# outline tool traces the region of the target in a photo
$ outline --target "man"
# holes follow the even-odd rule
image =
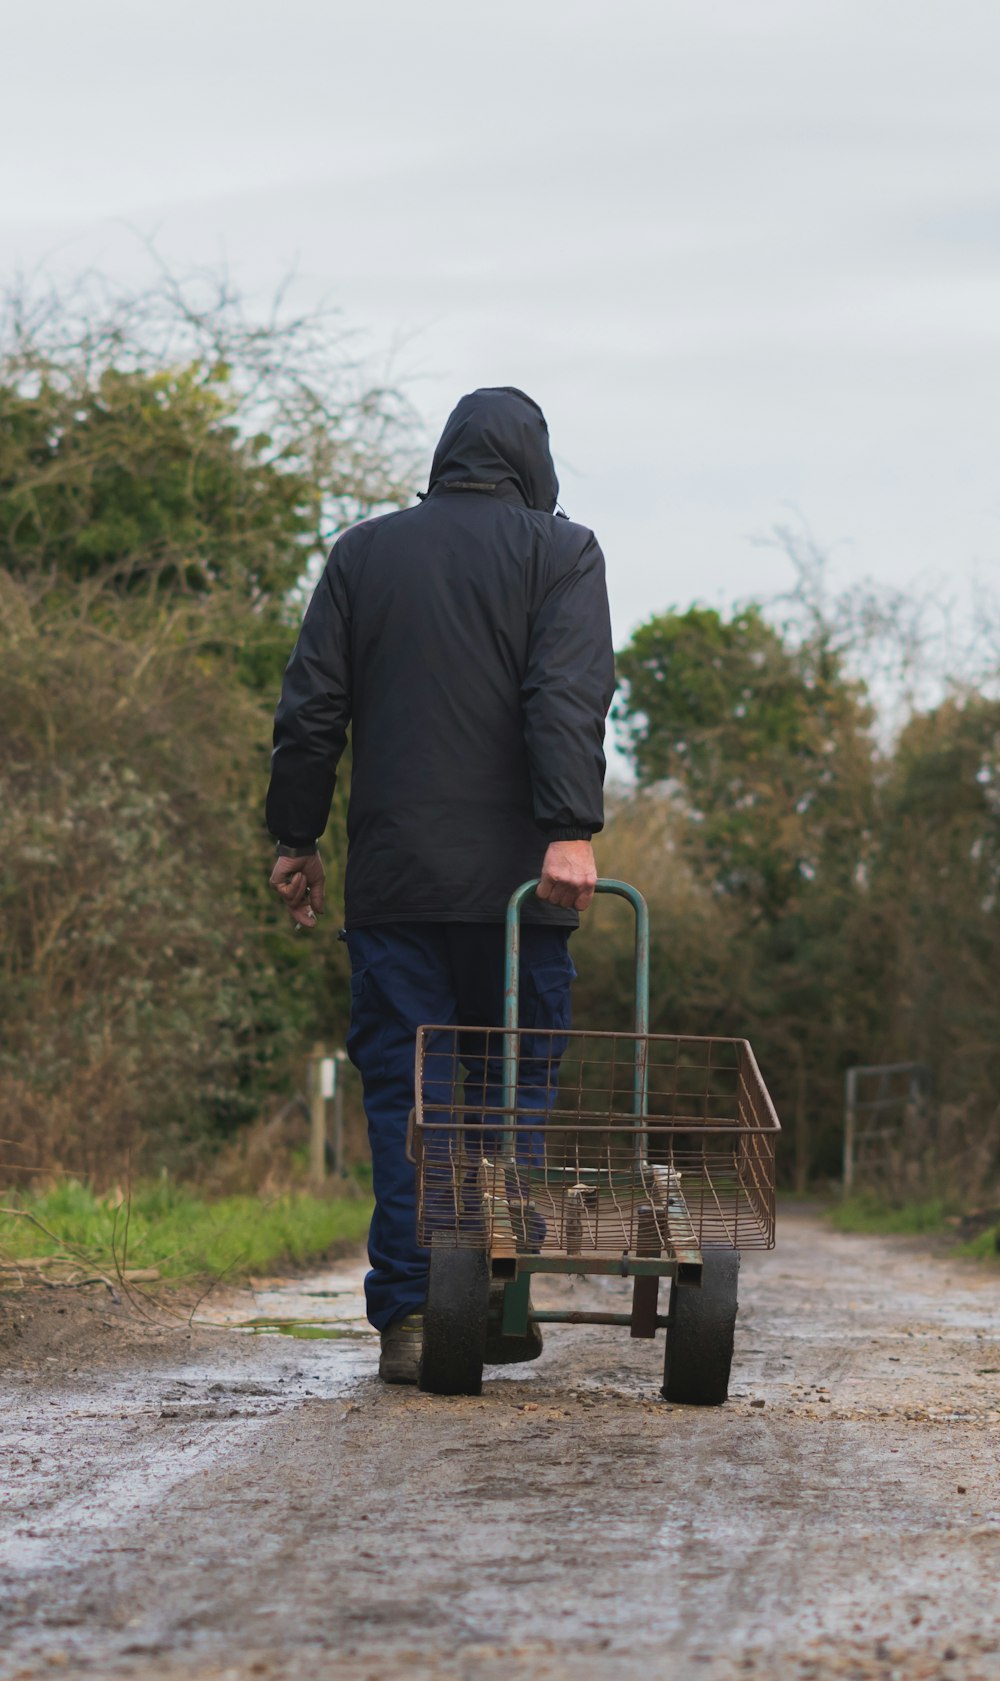
[[[569,1026],[569,934],[593,896],[596,872],[590,838],[603,824],[604,724],[615,682],[603,557],[592,532],[555,513],[558,485],[541,408],[516,388],[488,388],[463,397],[449,418],[434,455],[427,494],[416,507],[364,522],[339,538],[316,589],[287,669],[276,717],[266,821],[280,845],[271,881],[300,927],[311,928],[324,907],[324,876],[316,844],[327,823],[337,764],[352,724],[352,760],[345,895],[352,1003],[348,1052],[362,1075],[377,1202],[369,1236],[368,1315],[381,1334],[380,1374],[388,1381],[416,1382],[428,1256],[416,1243],[414,1170],[405,1155],[417,1026],[426,1023],[488,1026],[502,1023],[503,919],[510,892],[525,879],[542,877],[537,897],[525,907],[521,965],[521,1023],[544,1032]],[[537,1331],[508,1357],[533,1358],[542,1345]]]

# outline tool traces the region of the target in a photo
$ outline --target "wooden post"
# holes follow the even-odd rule
[[[332,1140],[333,1169],[337,1178],[342,1179],[345,1174],[343,1144],[344,1099],[343,1084],[343,1073],[346,1060],[346,1052],[339,1050],[334,1053],[334,1080]]]
[[[858,1070],[853,1067],[848,1069],[846,1075],[842,1186],[844,1194],[850,1194],[854,1181],[857,1084]]]
[[[321,1190],[325,1184],[326,1174],[326,1101],[323,1092],[322,1067],[324,1048],[317,1044],[309,1061],[309,1093],[310,1125],[309,1178],[314,1189]]]

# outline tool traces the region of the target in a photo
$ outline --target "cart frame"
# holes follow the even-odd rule
[[[774,1247],[774,1148],[781,1126],[746,1040],[649,1034],[649,916],[642,894],[625,882],[601,878],[595,891],[627,899],[635,914],[635,999],[632,1031],[616,1034],[524,1029],[519,1026],[520,910],[539,882],[527,881],[513,893],[506,913],[503,1029],[419,1028],[415,1072],[416,1104],[407,1145],[417,1167],[418,1235],[431,1253],[421,1384],[438,1392],[478,1392],[488,1286],[502,1287],[502,1336],[523,1339],[531,1322],[629,1326],[631,1337],[652,1338],[661,1327],[669,1331],[664,1391],[671,1398],[713,1402],[726,1398],[740,1249]],[[532,1274],[607,1275],[633,1278],[631,1312],[531,1310],[528,1293]],[[604,1060],[580,1063],[576,1105],[559,1110],[560,1063],[572,1043],[598,1044]],[[482,1075],[474,1117],[456,1118],[455,1091],[472,1054]],[[479,1322],[460,1373],[455,1370],[456,1331],[464,1316]],[[527,1109],[518,1077],[526,1062],[537,1069],[536,1107]],[[704,1073],[703,1091],[678,1093],[682,1067],[688,1075]],[[659,1279],[671,1279],[669,1311],[659,1312]],[[669,1378],[678,1348],[691,1383]],[[629,1093],[620,1074],[619,1050],[627,1050]],[[454,1299],[437,1331],[436,1303]],[[665,1162],[650,1165],[651,1135],[656,1145]],[[537,1045],[548,1038],[548,1063]],[[550,1159],[563,1149],[565,1165]],[[548,1108],[537,1108],[543,1090]]]

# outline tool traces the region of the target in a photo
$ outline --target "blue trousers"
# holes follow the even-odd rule
[[[415,1032],[420,1025],[500,1027],[503,1021],[504,928],[499,924],[413,922],[358,928],[346,935],[351,962],[351,1024],[347,1042],[348,1055],[361,1074],[373,1166],[375,1209],[369,1233],[370,1270],[364,1281],[369,1321],[380,1331],[424,1303],[429,1259],[416,1240],[416,1173],[405,1152],[407,1121],[414,1102]],[[526,1028],[561,1033],[570,1026],[570,986],[575,974],[568,950],[569,929],[525,924],[521,940],[520,1025]],[[471,1067],[466,1057],[466,1070],[486,1088],[495,1082],[496,1071]],[[547,1041],[540,1067],[561,1053],[558,1040]],[[547,1100],[540,1088],[534,1105],[543,1110]],[[532,1103],[528,1094],[519,1094],[519,1106]]]

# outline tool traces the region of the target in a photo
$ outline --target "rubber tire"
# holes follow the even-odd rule
[[[423,1315],[423,1337],[418,1383],[422,1391],[440,1395],[479,1395],[481,1391],[487,1329],[490,1276],[489,1262],[485,1250],[435,1245],[431,1248],[428,1293]]]
[[[667,1401],[691,1405],[720,1405],[726,1401],[733,1353],[740,1255],[735,1251],[721,1251],[704,1254],[701,1286],[672,1283],[669,1310],[672,1323],[668,1326],[662,1392]]]

